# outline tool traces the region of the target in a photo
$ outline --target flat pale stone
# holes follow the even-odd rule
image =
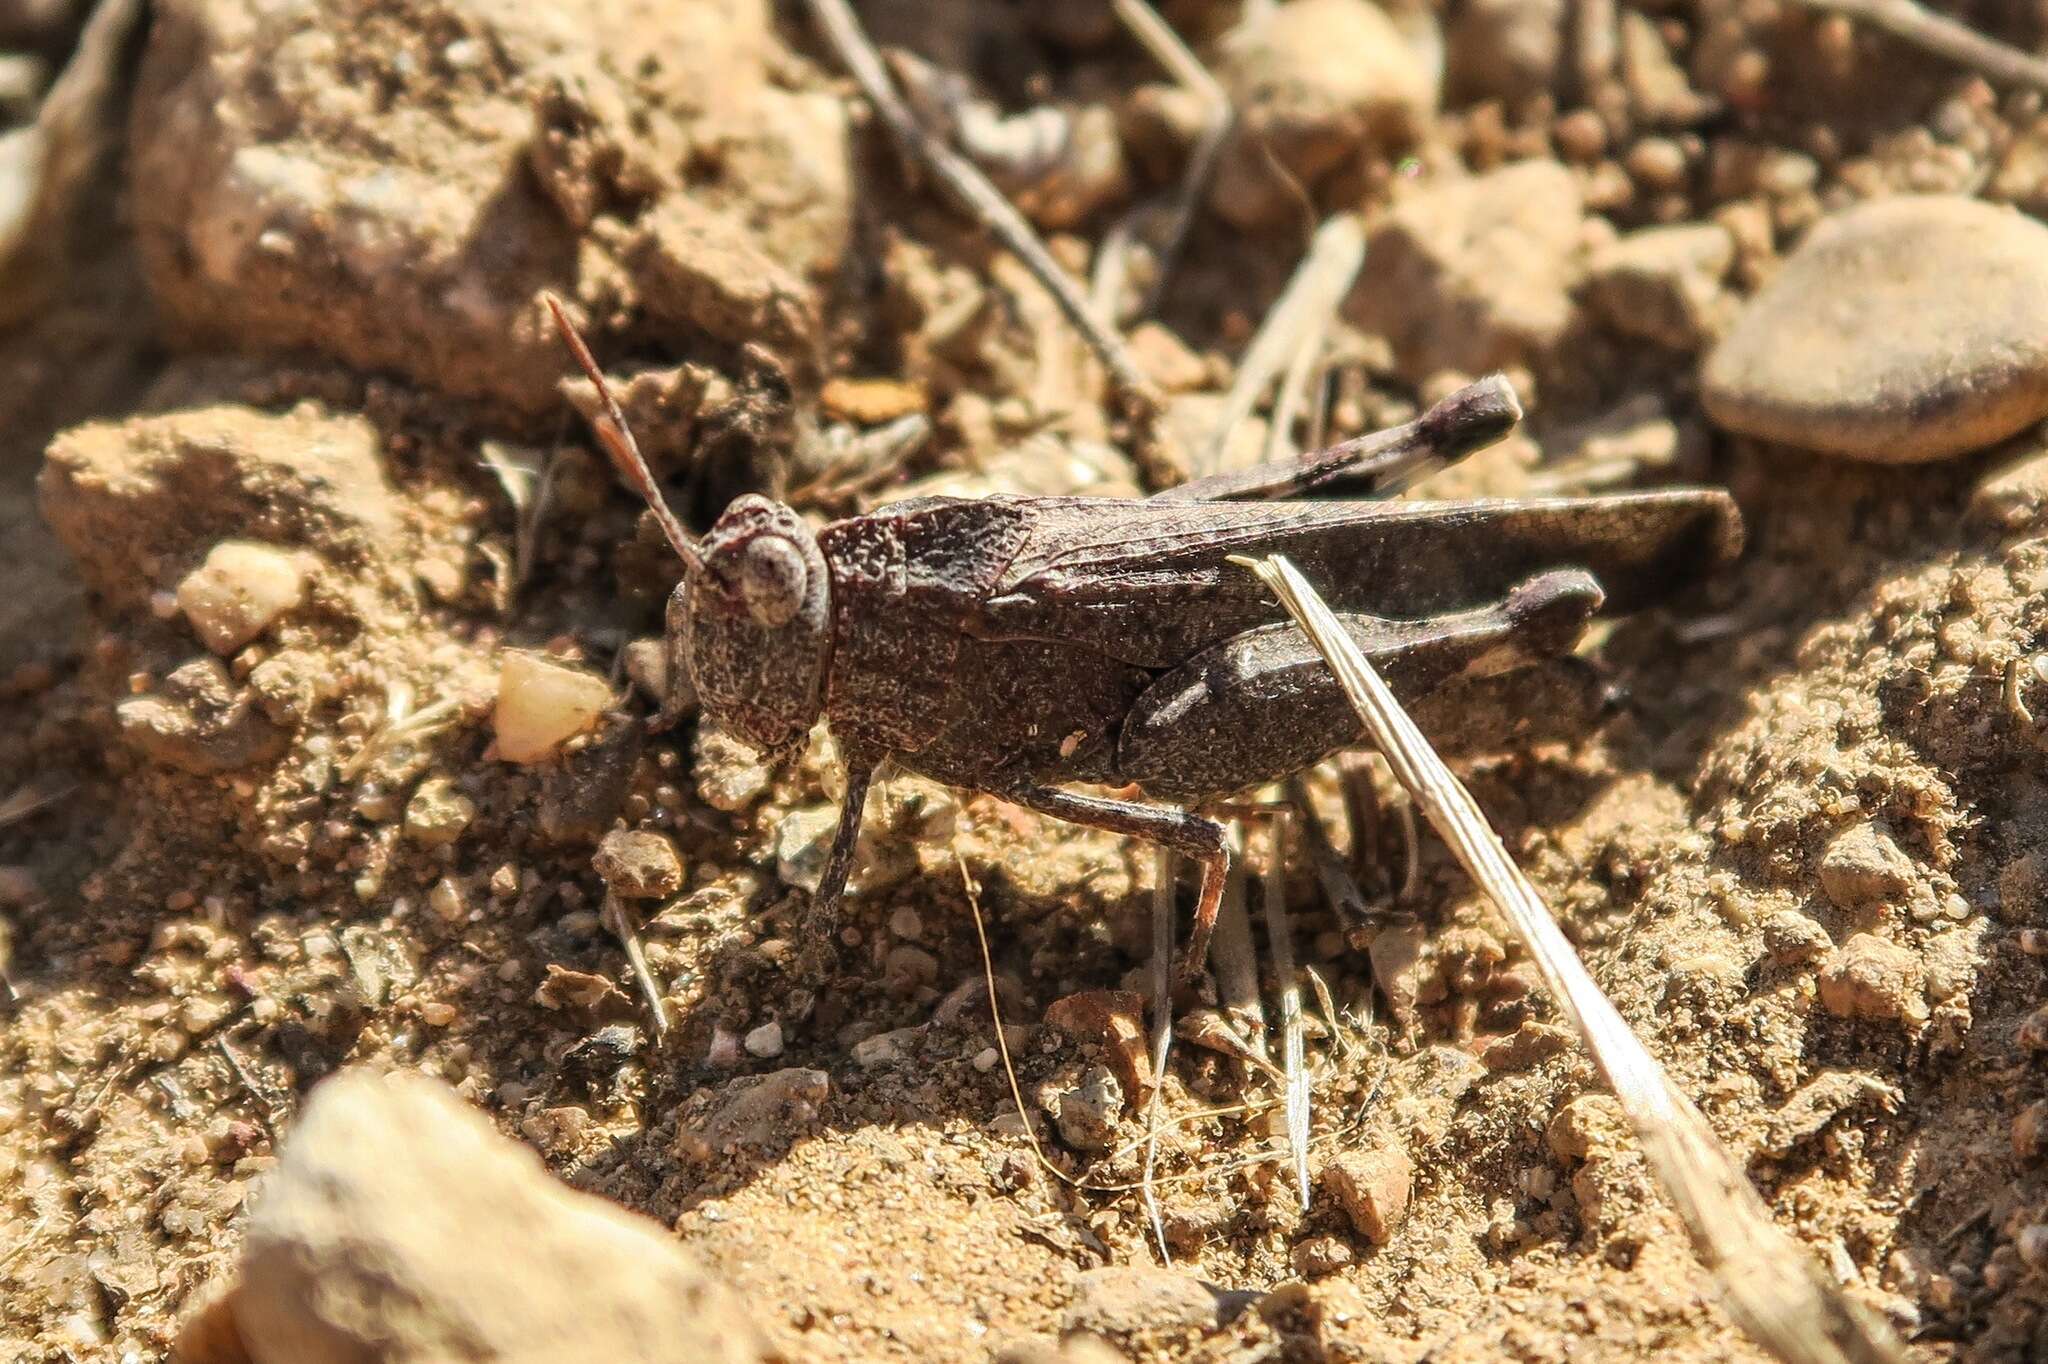
[[[1859,206],[1821,222],[1745,309],[1704,366],[1702,398],[1713,420],[1733,432],[1876,463],[1935,461],[1983,448],[2048,416],[2048,228],[2012,210],[1955,196],[1897,196]]]

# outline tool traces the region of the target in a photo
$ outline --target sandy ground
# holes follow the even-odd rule
[[[1154,868],[1149,849],[905,778],[878,797],[831,984],[811,995],[796,981],[807,835],[840,786],[823,744],[782,773],[690,723],[657,737],[608,720],[545,763],[502,762],[490,716],[505,649],[539,649],[608,677],[628,642],[657,635],[672,564],[573,422],[536,290],[574,298],[660,468],[700,526],[740,488],[803,489],[811,512],[841,515],[930,475],[978,489],[1139,484],[1097,366],[1013,260],[915,186],[794,9],[610,0],[556,8],[455,0],[339,4],[299,31],[232,0],[161,4],[56,299],[0,341],[0,799],[0,1153],[0,1354],[25,1360],[161,1358],[186,1311],[235,1270],[245,1213],[309,1089],[346,1065],[406,1068],[443,1079],[570,1184],[655,1219],[730,1286],[793,1359],[976,1359],[1081,1325],[1134,1359],[1754,1359],[1508,933],[1430,837],[1408,894],[1369,874],[1370,924],[1339,922],[1304,863],[1286,874],[1299,943],[1339,1013],[1313,1041],[1316,1199],[1301,1211],[1278,1149],[1275,1085],[1223,1051],[1183,1044],[1165,1076],[1158,1198],[1178,1269],[1224,1294],[1191,1313],[1153,1279],[1083,1274],[1156,1262],[1135,1183],[1144,1126],[1109,1028],[1058,1027],[1054,1001],[1141,982]],[[1425,487],[1439,496],[1699,480],[1731,489],[1750,528],[1743,560],[1666,606],[1599,627],[1591,651],[1618,699],[1596,730],[1475,763],[1467,779],[1608,990],[1821,1264],[1930,1360],[2048,1358],[2048,1200],[2038,933],[2048,902],[2043,498],[2037,437],[1927,466],[1884,468],[1732,437],[1700,410],[1698,357],[1815,220],[1890,189],[1964,189],[2027,206],[2040,103],[1780,4],[1701,5],[1621,4],[1619,54],[1530,53],[1482,25],[1541,5],[1453,5],[1444,80],[1229,154],[1160,313],[1133,336],[1180,432],[1201,432],[1320,212],[1366,209],[1369,265],[1330,342],[1333,436],[1404,418],[1458,374],[1506,364],[1530,397],[1531,430]],[[1017,109],[1108,110],[1116,170],[1036,210],[1060,259],[1085,270],[1123,210],[1173,187],[1192,119],[1143,52],[1080,6],[874,4],[871,26]],[[303,603],[207,674],[233,704],[190,699],[199,644],[173,593],[217,541],[232,536],[311,554]],[[1680,224],[1725,226],[1733,253],[1659,342],[1617,327],[1587,261],[1623,233]],[[675,893],[632,904],[673,1028],[657,1042],[590,860],[610,828],[665,835],[684,869]],[[1061,1183],[1033,1162],[993,1042],[961,867],[977,880],[1022,1092]],[[827,476],[837,439],[911,411],[931,416],[932,439],[864,487]],[[552,458],[551,498],[528,548],[490,459]],[[820,1100],[732,1127],[752,1078],[801,1067],[829,1077]],[[1341,1172],[1403,1168],[1413,1193],[1383,1228],[1357,1216]],[[1383,209],[1507,164],[1531,177],[1425,209],[1408,245]],[[1167,13],[1211,55],[1234,7],[1186,3]],[[1439,21],[1424,4],[1372,40],[1406,45]],[[441,705],[449,722],[389,740],[394,713]]]

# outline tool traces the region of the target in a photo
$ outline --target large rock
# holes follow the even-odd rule
[[[601,322],[638,307],[637,273],[662,269],[674,231],[637,226],[645,212],[684,201],[697,240],[745,237],[758,253],[730,263],[760,275],[654,284],[664,323],[697,322],[724,339],[748,306],[807,293],[838,261],[847,233],[850,193],[844,107],[832,94],[789,88],[795,65],[775,34],[767,0],[601,0],[569,7],[501,0],[348,0],[304,7],[253,0],[173,0],[157,7],[134,103],[131,200],[144,259],[169,320],[188,332],[243,347],[310,348],[364,369],[394,370],[449,392],[487,397],[528,413],[551,409],[564,360],[536,297],[545,286],[580,293]],[[704,318],[670,315],[702,305]]]
[[[173,587],[223,538],[316,549],[327,562],[344,565],[405,558],[401,505],[383,471],[381,437],[366,418],[330,415],[311,403],[278,416],[227,405],[79,426],[61,435],[50,447],[37,485],[42,513],[74,558],[88,585],[112,605],[131,609],[143,605],[153,591]]]
[[[751,1311],[704,1270],[658,1225],[552,1180],[530,1150],[507,1139],[442,1085],[420,1077],[354,1070],[318,1087],[251,1210],[238,1280],[195,1338],[218,1338],[224,1313],[252,1364],[410,1364],[454,1360],[494,1364],[572,1360],[738,1364],[782,1358],[763,1338]],[[224,1364],[231,1355],[215,1343],[212,1354],[187,1364]]]
[[[1957,196],[1899,196],[1862,205],[1821,222],[1745,309],[1704,366],[1702,398],[1715,421],[1737,433],[1878,463],[1930,461],[1980,449],[2048,416],[2048,228],[2012,210]]]

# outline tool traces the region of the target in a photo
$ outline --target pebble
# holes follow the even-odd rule
[[[293,557],[267,545],[230,539],[214,546],[202,564],[178,583],[176,602],[203,643],[218,655],[231,656],[304,601],[305,577]]]
[[[515,651],[506,654],[500,670],[499,689],[493,716],[498,758],[518,764],[538,763],[554,756],[565,741],[591,727],[612,704],[612,692],[603,679],[583,669],[567,666],[534,654]]]
[[[1079,1151],[1103,1151],[1115,1146],[1117,1124],[1125,1105],[1124,1089],[1106,1067],[1092,1066],[1084,1074],[1079,1085],[1055,1093],[1048,1105],[1063,1142]]]
[[[1765,952],[1772,963],[1781,966],[1803,965],[1823,958],[1834,946],[1825,928],[1809,916],[1793,910],[1784,910],[1773,915],[1763,924],[1762,935]]]
[[[1818,874],[1822,890],[1837,908],[1852,910],[1899,903],[1912,889],[1916,880],[1914,864],[1884,830],[1871,823],[1858,823],[1841,832],[1829,843],[1819,863]]]
[[[592,860],[593,868],[614,894],[626,899],[661,899],[675,894],[682,886],[683,867],[673,842],[665,835],[650,831],[614,830],[604,835]]]
[[[1919,958],[1907,948],[1866,932],[1854,935],[1825,959],[1818,974],[1821,1004],[1836,1017],[1919,1023],[1928,1016],[1924,996],[1924,969]]]
[[[238,1276],[223,1302],[251,1362],[367,1360],[406,1364],[451,1358],[506,1361],[594,1357],[627,1362],[690,1358],[753,1362],[775,1357],[747,1308],[659,1225],[553,1180],[532,1151],[499,1135],[491,1123],[442,1084],[417,1076],[351,1069],[317,1087],[252,1205]],[[193,1364],[227,1364],[219,1354]]]
[[[1062,1333],[1068,1335],[1091,1334],[1118,1342],[1151,1333],[1214,1329],[1220,1322],[1222,1304],[1219,1294],[1199,1280],[1162,1268],[1126,1266],[1095,1269],[1079,1275],[1073,1297],[1062,1318]]]
[[[1586,294],[1595,312],[1618,334],[1645,339],[1675,350],[1693,352],[1722,325],[1720,315],[1727,302],[1722,286],[1735,258],[1734,235],[1717,223],[1646,228],[1623,236],[1596,252],[1587,266]]]
[[[2016,1160],[2029,1165],[2037,1163],[2048,1153],[2048,1100],[2040,1100],[2031,1104],[2014,1117],[2010,1131],[2012,1149]]]
[[[1986,447],[2048,415],[2048,228],[2013,211],[1955,195],[1901,195],[1860,205],[1821,222],[1748,305],[1704,365],[1702,399],[1714,420],[1737,433],[1870,462],[1907,463],[1942,459]]]
[[[779,1020],[771,1020],[745,1033],[743,1045],[748,1054],[765,1059],[781,1055],[785,1046],[783,1027]]]
[[[1237,227],[1249,230],[1294,220],[1304,192],[1369,151],[1384,152],[1413,143],[1437,105],[1434,77],[1387,14],[1368,0],[1295,0],[1231,29],[1219,42],[1212,68],[1237,114],[1237,127],[1218,160],[1209,197],[1214,210]]]
[[[1319,1183],[1332,1194],[1347,1215],[1356,1231],[1374,1245],[1385,1245],[1407,1212],[1414,1173],[1413,1161],[1399,1149],[1383,1148],[1342,1153],[1326,1163],[1319,1176]]]
[[[404,819],[405,833],[414,841],[429,847],[446,845],[457,840],[477,815],[475,803],[458,789],[448,777],[435,776],[423,781],[407,803]]]
[[[902,1059],[920,1031],[916,1026],[895,1030],[864,1039],[854,1044],[850,1051],[856,1063],[864,1068],[873,1068],[891,1064]]]
[[[747,809],[767,792],[772,782],[772,773],[753,750],[736,738],[712,726],[704,725],[698,728],[695,743],[694,773],[700,797],[714,809],[731,813]]]
[[[719,1089],[722,1102],[708,1118],[697,1124],[679,1129],[676,1139],[677,1155],[697,1164],[742,1149],[763,1149],[793,1128],[807,1126],[819,1116],[831,1093],[830,1077],[822,1070],[789,1067],[763,1076],[732,1080]]]

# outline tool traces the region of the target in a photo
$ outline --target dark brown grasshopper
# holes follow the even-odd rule
[[[1065,790],[1068,783],[1131,787],[1188,808],[1294,773],[1364,738],[1360,724],[1306,636],[1233,556],[1285,553],[1309,576],[1404,700],[1447,696],[1507,673],[1563,663],[1602,603],[1627,609],[1739,551],[1740,519],[1724,492],[1692,489],[1539,501],[1268,501],[1341,482],[1381,491],[1504,436],[1521,412],[1505,380],[1487,379],[1449,396],[1411,423],[1292,461],[1198,480],[1148,499],[1013,496],[911,499],[814,530],[790,506],[753,494],[734,500],[700,541],[668,509],[594,360],[553,298],[556,323],[598,392],[597,436],[652,510],[686,569],[667,606],[670,676],[689,679],[707,717],[776,760],[798,751],[822,715],[847,767],[844,802],[813,910],[826,926],[849,874],[869,783],[884,762],[1076,823],[1147,838],[1197,860],[1202,872],[1185,970],[1200,969],[1228,867],[1223,827],[1187,809]]]

